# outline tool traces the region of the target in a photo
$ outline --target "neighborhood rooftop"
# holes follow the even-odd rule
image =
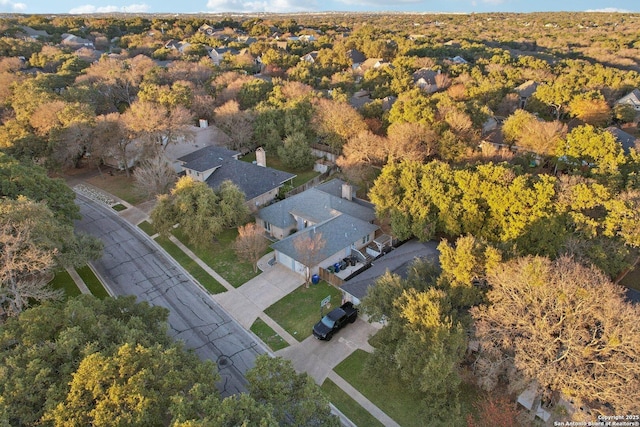
[[[317,225],[306,228],[287,238],[274,243],[271,247],[275,250],[280,252],[295,259],[301,259],[293,243],[300,238],[304,238],[308,235],[312,236],[318,233],[322,234],[325,245],[319,252],[314,260],[312,260],[314,264],[328,258],[351,244],[356,240],[377,230],[378,226],[346,214],[341,214]]]
[[[374,285],[377,279],[388,271],[404,278],[408,276],[409,267],[418,258],[424,259],[425,257],[438,263],[438,253],[435,242],[420,242],[416,240],[412,240],[399,246],[387,254],[376,260],[372,264],[370,268],[364,271],[342,285],[341,289],[360,300],[364,298],[369,287]]]
[[[370,208],[349,200],[328,193],[316,187],[285,199],[275,204],[266,207],[260,210],[257,215],[262,220],[281,228],[284,228],[296,224],[293,214],[300,217],[307,219],[314,223],[320,223],[343,213],[356,218],[369,222],[375,220],[375,212]]]
[[[293,179],[296,175],[251,163],[237,160],[238,152],[215,146],[208,146],[177,159],[185,163],[182,167],[200,172],[216,169],[205,181],[211,188],[217,188],[226,180],[230,180],[244,192],[247,200],[250,200],[280,186],[287,181]]]

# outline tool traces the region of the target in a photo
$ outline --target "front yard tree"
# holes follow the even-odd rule
[[[335,427],[340,426],[340,420],[331,413],[328,399],[314,382],[313,378],[306,373],[297,373],[290,361],[279,357],[273,358],[268,355],[261,355],[256,358],[255,367],[248,371],[246,376],[249,383],[249,391],[251,396],[260,403],[271,405],[273,409],[273,415],[280,425],[315,426]]]
[[[234,249],[239,258],[243,259],[253,264],[254,272],[257,272],[257,263],[260,258],[265,252],[268,246],[268,242],[259,226],[254,223],[250,223],[238,228],[238,236],[234,243]]]
[[[446,292],[438,287],[438,268],[430,262],[416,261],[411,266],[407,280],[388,272],[379,279],[362,302],[363,311],[370,316],[371,322],[386,319],[386,326],[376,334],[375,341],[376,348],[367,361],[367,369],[384,383],[385,379],[395,380],[423,397],[421,409],[434,425],[458,425],[462,422],[458,397],[460,379],[458,370],[465,348],[465,333]]]
[[[176,183],[176,173],[172,166],[167,161],[164,156],[159,155],[143,160],[139,166],[134,171],[133,176],[136,188],[148,196],[153,196],[166,193]]]
[[[475,320],[476,334],[481,343],[481,353],[476,365],[480,384],[486,389],[494,389],[503,375],[511,383],[524,384],[536,380],[541,390],[555,391],[588,406],[597,413],[610,414],[629,414],[638,409],[636,396],[640,395],[640,366],[636,363],[640,354],[640,326],[637,321],[640,310],[626,299],[623,288],[614,284],[596,268],[581,265],[570,258],[563,257],[554,261],[540,257],[527,257],[513,260],[500,266],[489,275],[490,290],[487,294],[489,305],[473,308],[471,312]]]
[[[244,194],[232,183],[223,183],[216,192],[204,182],[196,181],[189,176],[181,177],[169,194],[159,195],[156,206],[151,213],[151,218],[157,231],[164,235],[168,235],[175,224],[180,224],[181,231],[192,244],[201,247],[205,247],[211,244],[214,238],[226,228],[237,226],[243,223],[247,219],[248,209],[244,203]]]
[[[293,244],[301,262],[305,267],[305,286],[308,287],[309,285],[312,267],[322,260],[318,259],[322,249],[326,246],[326,241],[321,232],[316,232],[314,227],[307,233],[305,233],[294,238]]]
[[[39,234],[50,227],[55,228],[55,220],[50,210],[42,203],[34,203],[22,197],[17,200],[4,199],[0,201],[0,324],[7,317],[17,316],[33,302],[39,302],[58,298],[62,295],[48,286],[49,274],[55,265],[56,248],[49,243],[43,244],[49,236]]]

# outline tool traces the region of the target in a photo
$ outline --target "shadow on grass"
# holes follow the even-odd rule
[[[64,292],[65,298],[71,298],[77,296],[81,294],[81,292],[67,271],[62,270],[55,272],[54,278],[48,283],[55,289],[62,289]]]
[[[327,378],[322,385],[321,388],[330,401],[346,416],[357,426],[383,427],[384,425],[375,418],[356,401],[334,383],[334,382]]]

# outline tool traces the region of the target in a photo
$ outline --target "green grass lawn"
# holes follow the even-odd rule
[[[255,334],[266,344],[271,348],[274,352],[287,347],[288,343],[279,335],[268,325],[262,319],[258,318],[252,325],[250,329]]]
[[[181,232],[180,228],[176,228],[173,233],[176,237],[199,257],[199,258],[236,288],[242,285],[249,280],[257,276],[260,272],[253,272],[253,264],[239,260],[231,245],[238,235],[237,229],[227,229],[217,236],[216,240],[210,248],[197,248],[189,244],[187,239]]]
[[[112,206],[113,209],[119,212],[127,209],[128,208],[124,205],[120,203],[117,204]]]
[[[265,310],[265,313],[273,319],[289,333],[299,341],[302,341],[311,335],[313,326],[320,318],[320,303],[327,296],[331,295],[331,306],[334,308],[340,305],[342,296],[341,291],[322,280],[318,285],[312,285],[308,288],[302,286],[292,292]],[[329,310],[325,308],[324,313],[326,314]]]
[[[135,187],[133,177],[128,177],[123,173],[118,173],[113,176],[105,174],[94,176],[86,181],[91,184],[133,205],[146,201],[148,198],[141,194]]]
[[[84,266],[76,270],[91,292],[95,297],[102,299],[106,298],[110,296],[106,290],[103,285],[93,272],[89,266]]]
[[[156,241],[164,250],[186,270],[204,287],[211,293],[214,294],[225,292],[226,288],[210,275],[188,256],[176,245],[168,239],[163,237],[158,237]]]
[[[424,420],[416,412],[421,403],[420,396],[407,390],[405,386],[398,383],[385,383],[383,388],[385,392],[381,393],[381,384],[372,377],[373,373],[365,371],[365,363],[368,353],[363,350],[359,349],[337,366],[333,370],[353,386],[373,403],[402,426],[406,427],[413,426],[419,427],[424,425]]]
[[[298,170],[292,169],[284,165],[278,156],[271,155],[267,154],[266,158],[268,167],[297,175],[293,180],[293,187],[296,187],[307,182],[320,174],[312,169]],[[256,160],[255,151],[242,157],[241,160],[248,162],[252,162]]]
[[[146,220],[138,224],[138,227],[142,229],[144,232],[150,236],[152,236],[156,234],[156,232],[152,224]]]
[[[383,427],[383,424],[381,423],[345,392],[334,383],[334,382],[327,378],[322,385],[321,389],[333,404],[356,425],[359,426]]]
[[[420,393],[411,392],[400,382],[388,381],[383,384],[376,380],[373,373],[365,371],[365,365],[368,353],[363,350],[358,349],[337,366],[333,370],[353,386],[373,403],[402,426],[407,427],[419,427],[425,425],[419,410],[422,401]],[[477,414],[474,406],[482,392],[474,385],[464,381],[459,385],[461,410],[464,418],[468,414]],[[380,393],[381,388],[385,389],[384,393]]]
[[[54,278],[48,283],[55,289],[61,289],[65,292],[65,297],[68,298],[74,297],[80,295],[81,293],[79,289],[67,271],[61,270],[56,272]]]

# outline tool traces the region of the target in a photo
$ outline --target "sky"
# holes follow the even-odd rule
[[[261,12],[282,13],[337,11],[351,11],[356,12],[375,11],[463,13],[508,12],[582,11],[640,12],[640,0],[634,0],[445,0],[179,0],[175,1],[161,0],[138,0],[134,3],[122,0],[0,0],[0,13],[47,14],[77,14],[123,12],[128,13],[228,13],[232,12],[249,13]]]

